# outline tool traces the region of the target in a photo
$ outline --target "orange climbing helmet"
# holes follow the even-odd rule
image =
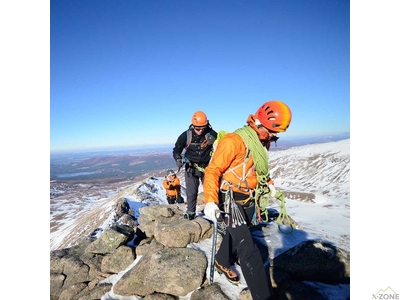
[[[263,104],[257,111],[255,115],[261,124],[269,130],[275,132],[285,132],[289,126],[291,121],[292,115],[291,111],[288,106],[284,103],[278,100],[272,100],[274,101],[269,101]]]
[[[192,125],[195,126],[204,126],[208,125],[208,122],[206,114],[202,111],[197,111],[193,114],[192,119]]]

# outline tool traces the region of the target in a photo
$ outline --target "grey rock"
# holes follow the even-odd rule
[[[205,300],[203,299],[212,300],[229,300],[229,296],[228,298],[223,292],[220,287],[217,283],[213,283],[213,284],[205,286],[200,289],[195,290],[191,295],[190,300]]]
[[[315,241],[306,241],[299,244],[276,257],[271,264],[275,268],[281,269],[294,278],[301,278],[301,280],[314,281],[330,284],[337,284],[349,281],[350,275],[350,253],[325,242]]]
[[[135,254],[132,248],[127,246],[122,245],[116,249],[116,251],[104,257],[101,264],[101,271],[107,273],[116,274],[126,269],[130,265],[134,262],[135,258]]]
[[[66,299],[95,300],[112,290],[116,295],[145,297],[145,300],[172,300],[192,292],[190,300],[209,299],[222,300],[229,299],[215,282],[211,286],[206,279],[207,259],[203,253],[186,245],[212,237],[211,223],[200,216],[190,221],[182,219],[182,205],[153,205],[142,207],[139,225],[130,226],[121,224],[117,219],[115,224],[105,230],[100,238],[96,239],[88,237],[76,246],[50,252],[50,300]],[[313,287],[303,282],[312,281],[332,284],[349,283],[350,277],[350,253],[322,241],[307,241],[299,244],[274,258],[268,263],[269,252],[268,245],[254,238],[266,264],[266,272],[271,280],[273,296],[277,299],[325,299]],[[112,274],[116,274],[122,271],[127,271],[113,286],[104,280]],[[240,300],[251,300],[251,294],[246,288],[240,295]],[[130,244],[138,234],[146,232],[135,247]],[[121,211],[120,217],[124,218],[126,207],[121,199]],[[135,266],[128,270],[129,266],[140,256]],[[267,234],[268,228],[262,227],[263,234]],[[222,237],[218,235],[217,249]]]
[[[207,260],[204,254],[199,251],[189,248],[165,248],[165,249],[144,255],[136,265],[130,270],[115,284],[113,289],[114,293],[123,296],[130,296],[134,295],[145,296],[156,292],[170,294],[176,296],[183,296],[196,289],[200,286],[204,280],[207,267]]]

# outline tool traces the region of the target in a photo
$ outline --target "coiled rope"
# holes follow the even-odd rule
[[[265,214],[264,215],[268,221],[268,213],[266,208],[269,201],[271,192],[268,186],[267,182],[270,177],[268,163],[268,156],[266,148],[261,143],[256,132],[248,125],[243,126],[245,127],[240,128],[235,131],[244,141],[248,147],[252,155],[257,176],[258,183],[255,189],[255,203],[261,214]],[[284,194],[277,189],[275,197],[280,203],[280,211],[276,222],[280,231],[283,233],[289,233],[293,232],[293,227],[290,221],[291,230],[290,232],[284,232],[281,230],[281,226],[284,219],[289,219],[287,214],[285,205]],[[258,219],[261,219],[259,214]]]

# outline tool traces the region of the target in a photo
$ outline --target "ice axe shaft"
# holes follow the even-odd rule
[[[213,227],[212,246],[211,256],[210,271],[210,284],[212,284],[214,280],[215,262],[216,247],[217,237],[217,223],[216,219],[215,222],[213,219]],[[221,211],[217,212],[216,210],[216,215],[219,213],[221,213]]]
[[[216,248],[217,234],[217,222],[213,222],[213,226],[214,226],[213,230],[212,245],[211,259],[210,272],[210,284],[212,284],[214,279],[215,261]]]

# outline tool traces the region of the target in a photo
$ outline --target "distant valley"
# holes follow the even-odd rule
[[[165,170],[176,167],[172,154],[173,145],[161,145],[159,146],[130,148],[124,149],[88,151],[84,152],[62,152],[50,154],[50,180],[60,182],[94,181],[117,182],[128,180],[133,180],[142,175],[155,170]],[[276,144],[272,144],[270,151],[281,150],[301,145],[341,140],[349,137],[349,133],[333,136],[332,135],[326,136],[308,138],[286,139],[279,140]]]
[[[51,153],[50,158],[50,200],[53,205],[57,201],[64,201],[72,203],[80,203],[86,199],[97,201],[97,200],[110,197],[110,195],[136,182],[152,176],[161,177],[165,175],[166,170],[171,169],[177,170],[175,162],[172,156],[173,145],[163,146],[154,146],[150,148],[140,147],[132,149],[128,149],[76,152]],[[281,150],[296,146],[321,142],[341,140],[343,136],[327,136],[325,137],[291,140],[288,141],[283,139],[272,145],[270,151]]]
[[[105,180],[111,182],[113,181],[132,180],[145,173],[154,170],[166,169],[176,167],[174,159],[172,157],[172,153],[160,153],[155,152],[143,155],[132,155],[122,154],[113,155],[109,154],[101,156],[91,156],[85,157],[81,154],[78,158],[71,155],[69,158],[59,159],[50,163],[50,180],[67,182],[72,181]]]

